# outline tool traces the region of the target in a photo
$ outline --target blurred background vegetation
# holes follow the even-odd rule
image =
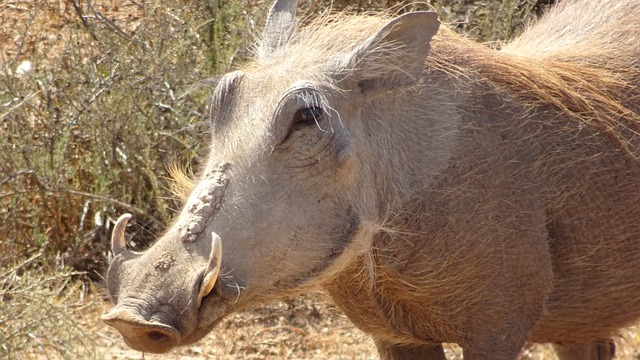
[[[131,247],[143,249],[154,240],[181,205],[171,192],[168,168],[173,163],[188,169],[196,169],[206,155],[208,144],[207,104],[217,75],[229,71],[250,57],[250,47],[258,36],[270,1],[246,0],[6,0],[0,6],[0,353],[10,358],[29,348],[50,348],[67,358],[87,355],[64,347],[66,339],[47,334],[47,327],[75,328],[70,315],[80,310],[104,272],[113,220],[124,212],[134,213]],[[325,1],[301,1],[301,19],[330,8],[355,12],[393,8],[407,10],[435,8],[450,26],[480,41],[493,41],[495,46],[521,31],[552,0],[434,0],[422,3],[389,0]],[[64,335],[83,337],[81,330]]]

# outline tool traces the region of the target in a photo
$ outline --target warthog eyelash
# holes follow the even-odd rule
[[[313,92],[300,92],[297,96],[304,105],[296,111],[296,114],[302,110],[312,108],[317,108],[322,109],[323,115],[316,118],[314,115],[315,123],[320,130],[324,132],[328,132],[328,130],[323,129],[318,120],[323,116],[331,117],[330,113],[325,109],[331,109],[325,97],[318,93],[314,91]],[[330,131],[333,132],[334,131],[333,127],[329,121],[331,127]]]
[[[314,92],[309,95],[305,93],[300,96],[301,101],[305,107],[318,107],[323,109],[323,116],[328,120],[327,122],[330,128],[329,129],[325,129],[316,121],[317,126],[321,131],[334,133],[335,131],[334,125],[332,120],[335,114],[337,118],[340,125],[344,127],[341,117],[338,111],[329,105],[329,101],[323,95],[316,92]]]

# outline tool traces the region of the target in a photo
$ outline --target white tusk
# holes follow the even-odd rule
[[[208,265],[205,271],[201,286],[198,295],[198,305],[202,299],[210,293],[214,286],[217,280],[221,265],[221,257],[222,253],[221,244],[221,238],[214,232],[212,232],[212,245],[209,257]]]
[[[114,229],[112,233],[111,242],[112,251],[114,256],[118,255],[126,250],[126,245],[124,236],[127,222],[131,219],[132,215],[127,213],[122,215],[117,219]]]

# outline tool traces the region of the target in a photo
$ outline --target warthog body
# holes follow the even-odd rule
[[[255,61],[221,79],[212,100],[213,144],[206,167],[176,224],[144,254],[126,251],[122,237],[125,221],[119,222],[114,237],[114,255],[107,278],[109,291],[117,305],[102,319],[119,329],[130,346],[141,351],[160,352],[201,339],[227,314],[314,288],[323,288],[358,327],[373,336],[383,359],[444,359],[443,341],[461,344],[466,359],[515,359],[525,341],[555,343],[562,359],[610,359],[613,355],[612,335],[640,317],[640,60],[640,0],[565,0],[523,35],[498,51],[470,42],[441,27],[434,13],[412,13],[394,18],[383,15],[323,19],[305,28],[295,29],[295,1],[278,1],[272,8]]]

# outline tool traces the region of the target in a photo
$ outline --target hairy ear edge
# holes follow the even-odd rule
[[[400,16],[390,21],[379,31],[368,39],[349,56],[344,67],[351,70],[362,93],[368,96],[372,96],[393,89],[415,84],[424,70],[425,61],[430,49],[430,41],[439,29],[440,22],[436,12],[415,12]]]

